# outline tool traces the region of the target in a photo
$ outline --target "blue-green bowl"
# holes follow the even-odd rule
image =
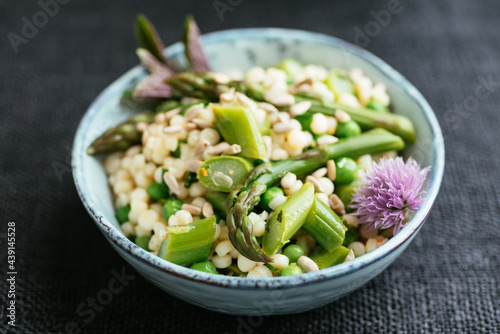
[[[215,70],[247,69],[255,65],[266,67],[276,64],[285,58],[295,58],[303,63],[345,68],[359,67],[376,82],[382,82],[387,86],[391,99],[394,112],[407,116],[415,123],[418,139],[417,143],[406,148],[404,156],[413,156],[422,166],[433,166],[425,186],[427,193],[425,202],[401,232],[377,249],[352,261],[330,268],[296,276],[256,279],[223,276],[204,273],[170,263],[136,246],[122,234],[114,214],[112,197],[103,166],[103,159],[86,155],[86,149],[92,141],[109,127],[129,118],[132,113],[120,107],[120,98],[123,92],[133,86],[137,79],[145,75],[144,69],[138,66],[127,72],[102,92],[92,104],[84,116],[77,131],[73,147],[72,164],[74,179],[78,192],[85,207],[114,249],[142,275],[163,290],[188,302],[212,310],[231,314],[252,315],[287,314],[301,312],[319,307],[348,294],[366,283],[381,272],[404,251],[421,227],[429,213],[440,188],[444,167],[444,145],[441,130],[432,109],[417,89],[400,74],[379,58],[356,46],[336,38],[316,33],[296,30],[270,28],[238,29],[211,33],[204,36],[203,42]],[[181,43],[176,43],[165,50],[166,55],[181,69],[186,64]]]

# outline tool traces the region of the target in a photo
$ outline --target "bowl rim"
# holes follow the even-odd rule
[[[85,137],[93,118],[99,111],[102,104],[117,93],[121,94],[130,81],[144,74],[144,70],[141,65],[137,65],[118,78],[99,94],[86,111],[78,127],[73,144],[72,155],[72,172],[77,191],[85,208],[94,220],[99,229],[109,241],[138,261],[169,274],[195,282],[227,288],[248,289],[288,289],[345,276],[379,261],[402,246],[420,229],[428,215],[438,194],[443,177],[445,160],[443,135],[436,117],[431,107],[419,91],[404,77],[384,61],[371,53],[355,45],[335,37],[311,31],[281,28],[239,28],[212,32],[203,35],[203,44],[208,44],[231,41],[269,39],[308,42],[343,49],[347,54],[353,53],[380,70],[390,80],[396,83],[422,110],[433,134],[434,158],[426,199],[414,216],[400,232],[383,245],[373,251],[351,261],[318,271],[295,276],[264,278],[233,277],[222,275],[215,275],[197,271],[168,262],[140,248],[123,235],[120,230],[113,226],[95,206],[93,200],[86,195],[89,191],[86,185],[83,169],[83,160],[86,156]],[[167,57],[183,53],[184,47],[180,41],[166,48],[165,53]]]

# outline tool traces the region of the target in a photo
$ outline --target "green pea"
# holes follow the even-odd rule
[[[388,111],[387,107],[378,101],[374,99],[371,99],[369,103],[366,106],[366,108],[373,110],[380,113],[387,113]]]
[[[283,254],[289,258],[291,264],[292,263],[297,262],[297,261],[300,257],[305,255],[305,250],[299,245],[294,244],[287,246],[284,251]]]
[[[215,267],[213,263],[209,261],[204,261],[206,262],[201,262],[193,264],[190,268],[194,270],[195,270],[207,273],[215,274],[219,274]]]
[[[285,267],[281,273],[281,276],[288,276],[299,275],[303,273],[303,272],[299,266],[295,263],[292,263]]]
[[[170,199],[166,201],[166,202],[163,206],[163,215],[167,222],[170,216],[175,214],[177,211],[181,210],[183,203],[182,201],[174,199]]]
[[[154,182],[147,188],[147,192],[150,197],[155,200],[159,200],[163,198],[167,198],[169,194],[165,190],[162,186],[161,184]]]
[[[146,236],[142,236],[144,237],[136,237],[135,240],[135,244],[140,247],[147,251],[149,251],[149,245],[150,237]]]
[[[344,138],[353,137],[361,134],[361,128],[358,123],[353,120],[349,120],[351,121],[345,123],[341,123],[339,122],[336,130],[335,135],[340,138]]]
[[[335,183],[342,185],[348,184],[354,181],[356,178],[358,170],[358,167],[356,163],[353,159],[347,157],[343,157],[335,160],[336,166],[336,176]]]
[[[283,190],[279,187],[270,187],[262,196],[261,199],[261,205],[264,209],[268,211],[272,211],[273,210],[269,207],[269,203],[277,196],[280,195],[284,195],[284,194]]]
[[[120,207],[120,208],[116,210],[115,215],[120,224],[122,224],[129,220],[128,215],[131,209],[129,204],[126,206]]]
[[[357,229],[351,226],[348,226],[348,229],[345,234],[345,238],[343,244],[343,245],[347,247],[350,243],[354,242],[359,240],[359,233]]]

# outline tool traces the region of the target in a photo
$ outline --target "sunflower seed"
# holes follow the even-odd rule
[[[240,153],[241,151],[241,146],[236,144],[233,144],[222,153],[226,155],[231,155]]]
[[[165,172],[163,176],[163,180],[172,192],[177,195],[180,193],[180,188],[178,182],[175,177],[171,172]]]
[[[290,108],[290,115],[293,117],[303,114],[309,110],[312,104],[312,102],[310,101],[303,101],[294,105]]]
[[[193,152],[194,155],[197,155],[203,152],[210,144],[206,139],[201,139],[196,145]]]
[[[196,173],[201,166],[202,165],[202,161],[200,160],[187,160],[185,164],[186,165],[186,169],[191,172]]]
[[[163,131],[166,134],[172,134],[181,132],[183,128],[179,125],[173,125],[164,128]]]
[[[201,213],[201,209],[198,207],[191,204],[188,204],[186,203],[182,205],[181,209],[187,211],[193,215],[200,215]]]

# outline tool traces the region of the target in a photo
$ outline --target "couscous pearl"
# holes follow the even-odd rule
[[[149,201],[149,196],[145,190],[141,188],[135,188],[130,194],[131,201],[132,200],[139,200],[145,202]]]
[[[139,226],[140,226],[146,230],[153,230],[153,225],[156,221],[158,218],[158,214],[156,211],[152,210],[147,210],[140,214],[138,221]]]
[[[364,255],[366,252],[365,245],[362,243],[358,241],[354,241],[356,242],[353,242],[348,245],[348,248],[353,250],[358,256]]]
[[[329,127],[328,120],[326,116],[320,113],[314,113],[312,121],[310,127],[313,133],[317,134],[326,133]]]
[[[187,141],[188,145],[192,146],[196,146],[196,145],[200,139],[200,131],[198,130],[194,130],[190,132],[189,133]]]
[[[176,226],[180,225],[178,221],[178,219],[175,215],[171,215],[168,220],[168,225],[171,226]]]
[[[198,197],[202,196],[205,192],[206,189],[205,188],[200,182],[194,182],[189,189],[189,195],[192,197]]]
[[[289,132],[287,136],[289,145],[293,148],[296,149],[301,149],[305,147],[309,144],[308,136],[303,131],[299,130],[293,130]]]
[[[286,202],[286,197],[283,195],[278,195],[269,202],[269,207],[273,210],[275,210],[284,203]]]
[[[239,269],[244,272],[248,272],[250,271],[257,266],[258,263],[247,258],[242,255],[239,255],[237,260],[237,264]]]
[[[203,129],[200,134],[200,140],[204,139],[208,141],[211,144],[209,145],[214,145],[218,143],[220,140],[220,136],[218,132],[215,129],[211,128],[205,128],[207,129]]]
[[[179,185],[179,193],[177,194],[177,198],[181,200],[186,199],[189,195],[189,189],[185,187],[185,183],[184,182],[180,182]]]
[[[217,255],[222,257],[223,256],[227,255],[234,247],[231,242],[232,241],[227,240],[223,240],[225,241],[221,241],[215,248],[215,253],[216,251]]]
[[[129,196],[126,194],[122,193],[118,195],[115,202],[116,207],[119,208],[125,206],[129,204],[130,200]]]
[[[155,222],[153,225],[153,229],[154,233],[159,235],[161,231],[166,231],[166,225],[160,222]]]
[[[135,235],[135,230],[133,224],[130,222],[126,222],[122,224],[121,225],[121,229],[125,236]]]
[[[275,254],[272,256],[271,257],[274,261],[271,265],[277,269],[281,271],[287,266],[289,265],[289,258],[286,256],[282,254]]]
[[[254,223],[253,224],[253,234],[257,237],[263,236],[265,232],[266,224],[266,222],[262,220],[260,220]]]
[[[272,152],[271,159],[274,160],[284,160],[288,158],[288,154],[285,150],[281,149],[277,148],[279,149],[274,149]]]
[[[232,262],[232,257],[228,254],[224,256],[221,256],[215,255],[211,260],[215,267],[221,269],[226,268],[230,266]]]
[[[137,225],[136,227],[135,225],[135,230],[136,236],[141,237],[147,237],[151,236],[151,230],[148,230],[143,228],[139,225]]]
[[[266,267],[267,266],[261,265],[259,265],[257,266],[248,272],[247,277],[250,278],[262,278],[273,277],[271,270]]]
[[[122,154],[120,153],[116,153],[111,155],[106,158],[104,166],[106,171],[108,174],[112,174],[116,172],[120,167],[121,159],[120,161]]]
[[[142,169],[145,167],[146,163],[145,158],[143,154],[137,154],[137,155],[133,157],[132,166],[133,169]]]
[[[159,203],[153,203],[150,205],[150,209],[154,211],[160,216],[162,216],[162,205]]]
[[[149,178],[142,170],[135,173],[134,179],[136,183],[137,186],[143,188],[147,188],[152,182],[152,180],[153,179]]]
[[[287,188],[289,188],[293,186],[297,180],[296,174],[288,172],[281,180],[281,186],[286,189]]]
[[[160,247],[163,240],[160,239],[158,235],[154,234],[151,238],[149,242],[148,247],[150,250],[151,251],[158,251]]]
[[[148,204],[144,201],[136,199],[133,199],[131,202],[131,211],[137,213],[137,214],[141,214],[148,209]]]
[[[303,186],[303,182],[300,180],[296,180],[294,184],[289,188],[284,189],[285,195],[289,196],[296,192],[297,191]]]
[[[134,224],[136,224],[138,221],[139,215],[141,215],[136,212],[131,210],[128,215],[129,221]]]
[[[323,177],[318,180],[325,194],[328,195],[332,194],[334,190],[334,186],[333,182],[329,179],[325,177]]]
[[[372,251],[376,249],[377,247],[377,238],[369,238],[366,242],[365,248],[366,252],[367,253]]]
[[[175,217],[176,217],[178,221],[178,225],[186,225],[192,222],[193,221],[193,217],[192,216],[188,211],[184,210],[180,210],[175,213]]]
[[[121,163],[121,167],[128,170],[130,168],[132,161],[132,157],[128,156],[126,156],[122,158]]]
[[[117,194],[124,193],[128,193],[132,191],[133,187],[133,186],[132,182],[126,179],[121,179],[116,182],[113,188],[114,193]]]
[[[327,195],[324,193],[317,193],[315,194],[317,198],[321,200],[321,201],[327,205],[329,205],[329,200],[328,195]]]

